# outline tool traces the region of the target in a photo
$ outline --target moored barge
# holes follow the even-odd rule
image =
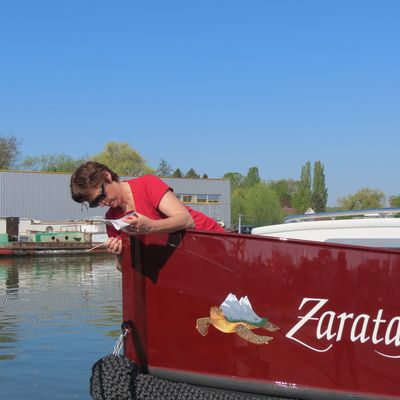
[[[22,256],[45,255],[68,254],[89,254],[106,253],[106,249],[104,247],[100,247],[90,250],[97,244],[87,243],[76,243],[54,242],[11,242],[0,245],[0,256]]]

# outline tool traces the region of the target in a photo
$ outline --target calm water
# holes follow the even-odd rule
[[[108,256],[92,255],[75,256],[0,258],[0,399],[16,400],[90,399],[89,382],[92,364],[100,358],[112,352],[119,333],[121,321],[121,276],[114,266],[113,259]]]

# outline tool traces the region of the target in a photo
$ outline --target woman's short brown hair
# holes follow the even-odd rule
[[[71,177],[70,184],[71,195],[73,200],[80,203],[87,201],[88,191],[91,189],[98,187],[105,182],[105,172],[109,172],[111,176],[113,181],[119,181],[119,176],[105,165],[94,161],[88,161],[78,167]]]

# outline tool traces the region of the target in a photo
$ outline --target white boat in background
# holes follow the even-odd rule
[[[285,239],[295,239],[363,246],[383,248],[400,248],[400,218],[394,217],[400,214],[400,208],[385,208],[383,209],[375,209],[359,210],[304,214],[291,216],[286,218],[283,224],[272,225],[253,228],[251,232],[253,235],[257,235],[277,237]]]

